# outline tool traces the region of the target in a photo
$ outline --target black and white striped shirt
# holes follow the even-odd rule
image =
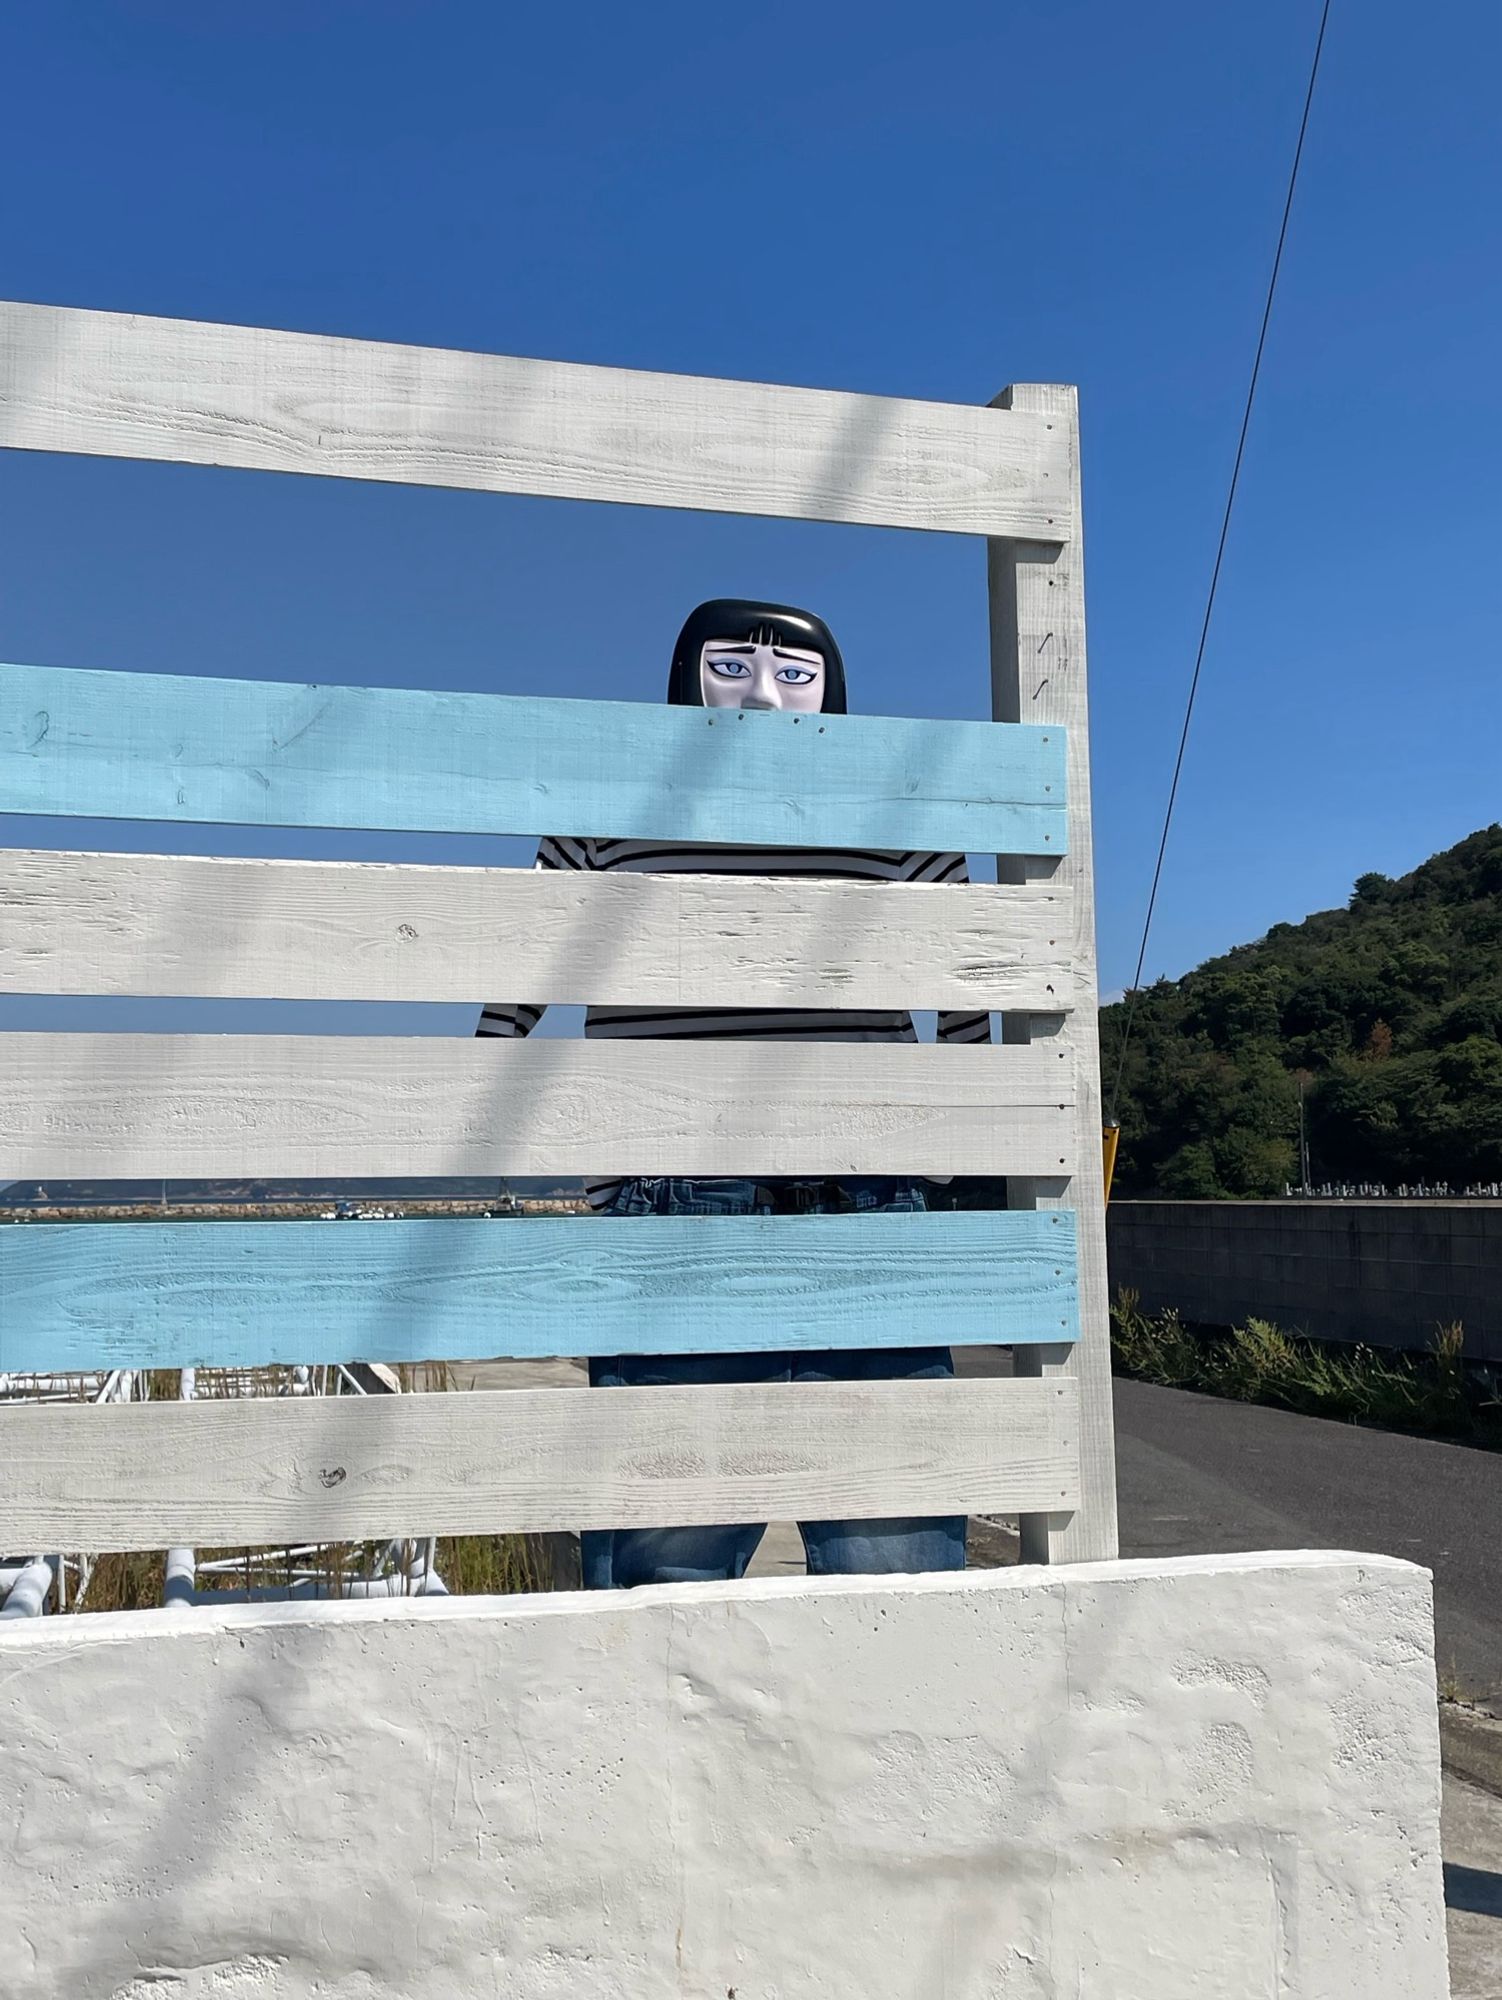
[[[964,854],[677,844],[636,840],[550,838],[540,841],[536,865],[544,869],[835,878],[875,882],[963,883],[969,878]],[[755,1038],[790,1041],[916,1041],[911,1015],[903,1010],[858,1009],[658,1007],[590,1005],[583,1028],[587,1038]],[[476,1031],[478,1036],[512,1038],[529,1034],[540,1020],[544,1007],[524,1001],[486,1004]],[[938,1014],[938,1038],[947,1043],[978,1043],[990,1040],[989,1015],[983,1011],[945,1011]],[[620,1182],[588,1183],[591,1203],[605,1206]]]

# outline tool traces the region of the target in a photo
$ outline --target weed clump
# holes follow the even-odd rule
[[[1375,1427],[1449,1437],[1502,1449],[1502,1396],[1491,1372],[1468,1365],[1463,1354],[1463,1328],[1458,1322],[1437,1328],[1426,1353],[1410,1353],[1311,1341],[1256,1317],[1231,1328],[1189,1326],[1173,1311],[1145,1313],[1137,1293],[1123,1287],[1110,1309],[1113,1368],[1123,1376]]]

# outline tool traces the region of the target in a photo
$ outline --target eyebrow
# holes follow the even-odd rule
[[[791,650],[773,646],[775,657],[800,661],[817,661],[820,665],[824,665],[823,656],[814,649]],[[706,643],[706,649],[717,653],[748,654],[759,650],[752,644],[734,644],[710,641]]]

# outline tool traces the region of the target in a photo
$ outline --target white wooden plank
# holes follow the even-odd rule
[[[1007,411],[451,351],[252,328],[25,304],[0,305],[0,445],[725,512],[977,533],[1047,537],[1066,528],[1067,466],[1061,435],[1042,418]]]
[[[1069,1505],[1076,1497],[1075,1385],[1065,1381],[917,1381],[599,1390],[585,1395],[548,1389],[371,1398],[245,1399],[104,1406],[16,1405],[0,1411],[0,1546],[138,1550],[179,1545],[280,1544],[297,1540],[690,1524],[806,1518],[859,1519]]]
[[[1034,1173],[1075,1171],[1072,1068],[1062,1051],[945,1045],[443,1039],[425,1038],[22,1033],[9,1036],[0,1081],[0,1180],[87,1177],[234,1177],[276,1175]]]
[[[1009,1200],[1017,1207],[1077,1207],[1081,1333],[1073,1347],[1031,1347],[1018,1355],[1018,1372],[1049,1380],[1076,1379],[1081,1390],[1081,1502],[1077,1509],[1040,1511],[1021,1520],[1024,1560],[1054,1562],[1114,1559],[1118,1549],[1102,1158],[1092,836],[1082,539],[1079,530],[1078,398],[1072,386],[1014,385],[1001,401],[1054,423],[1069,442],[1073,529],[1062,549],[1019,541],[992,541],[989,550],[994,718],[1065,727],[1068,740],[1069,852],[1054,862],[1016,856],[999,860],[999,874],[1017,884],[1044,879],[1070,898],[1069,958],[1077,973],[1076,1010],[1067,1020],[1057,1011],[1006,1014],[1003,1030],[1009,1046],[1064,1051],[1080,1085],[1069,1114],[1077,1175],[1071,1184],[1053,1175],[1009,1180]]]
[[[0,993],[484,1002],[492,997],[563,1003],[838,1007],[1039,1008],[1072,1006],[1067,898],[1049,886],[888,884],[722,876],[634,875],[0,849]]]

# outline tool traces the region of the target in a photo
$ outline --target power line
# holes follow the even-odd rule
[[[1138,959],[1128,999],[1115,1080],[1111,1097],[1107,1123],[1116,1124],[1118,1103],[1153,918],[1209,632],[1279,276],[1332,0],[1324,0],[1287,190],[1209,588],[1148,901]]]

